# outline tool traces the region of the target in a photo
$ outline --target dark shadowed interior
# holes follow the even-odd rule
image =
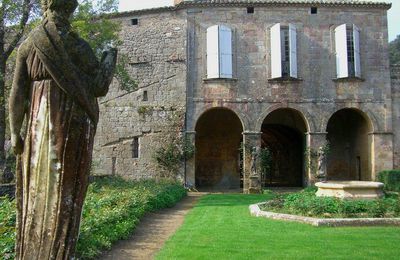
[[[196,171],[195,176],[197,188],[214,189],[240,189],[240,146],[242,139],[243,128],[240,120],[235,113],[227,109],[218,108],[210,110],[203,114],[198,121],[196,127]]]
[[[267,116],[264,121],[262,127],[262,147],[269,149],[272,155],[272,161],[270,170],[264,178],[266,187],[301,187],[303,184],[304,162],[305,138],[305,134],[307,131],[307,127],[302,116],[298,111],[290,109],[278,109]]]
[[[371,168],[370,163],[371,143],[369,134],[372,128],[369,122],[363,114],[357,110],[353,109],[344,109],[335,113],[329,120],[327,128],[328,136],[327,138],[330,143],[330,152],[328,155],[328,166],[327,171],[329,180],[362,180],[364,181],[371,180]]]

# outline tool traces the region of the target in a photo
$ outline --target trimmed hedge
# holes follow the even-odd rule
[[[119,240],[128,238],[144,214],[150,211],[173,206],[186,195],[186,190],[179,184],[173,182],[167,181],[156,182],[151,180],[138,182],[126,181],[120,178],[110,177],[95,180],[89,187],[84,207],[79,239],[77,246],[77,257],[80,259],[93,259],[103,251],[111,248],[112,244]],[[14,259],[15,223],[15,204],[6,198],[0,198],[0,254],[5,259]]]
[[[391,170],[389,171],[383,171],[378,174],[378,181],[383,183],[385,184],[384,188],[388,191],[393,191],[400,192],[400,170]]]

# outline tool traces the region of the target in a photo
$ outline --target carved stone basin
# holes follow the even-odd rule
[[[344,199],[363,199],[372,200],[380,198],[384,196],[383,190],[384,184],[379,182],[359,181],[329,181],[325,182],[319,182],[315,184],[318,189],[316,195],[320,197],[334,197]]]

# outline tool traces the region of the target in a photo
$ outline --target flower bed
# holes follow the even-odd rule
[[[81,259],[93,259],[102,251],[110,248],[113,243],[119,240],[128,238],[138,223],[141,217],[147,212],[159,209],[173,206],[186,195],[186,191],[181,185],[167,181],[158,182],[152,181],[133,182],[111,177],[96,180],[89,187],[88,193],[85,202],[79,240],[77,247],[77,256]],[[15,223],[15,203],[6,198],[0,198],[0,254],[5,259],[14,259]]]
[[[328,197],[317,197],[315,194],[316,190],[308,188],[300,192],[284,195],[276,195],[273,199],[268,201],[260,206],[261,210],[270,212],[297,215],[308,217],[329,218],[396,218],[400,217],[400,199],[398,194],[394,194],[386,195],[385,198],[373,201],[361,200],[344,200]]]

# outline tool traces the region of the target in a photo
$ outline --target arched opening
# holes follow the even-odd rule
[[[269,114],[264,120],[261,131],[262,131],[262,148],[266,148],[270,151],[271,158],[269,170],[263,175],[263,184],[267,187],[299,187],[303,186],[304,167],[304,154],[306,142],[305,135],[308,130],[305,120],[301,113],[292,109],[285,108],[276,110]]]
[[[242,140],[243,127],[241,121],[235,113],[227,109],[221,108],[215,108],[204,113],[199,119],[196,126],[196,158],[195,175],[196,187],[202,189],[217,189],[221,190],[230,189],[237,189],[241,188],[240,157],[240,148]]]
[[[372,130],[372,126],[368,117],[361,112],[355,109],[342,109],[333,114],[328,122],[327,129],[328,134],[327,138],[330,145],[330,150],[328,155],[327,176],[329,180],[371,180],[371,150],[370,145],[371,143],[369,134]]]

